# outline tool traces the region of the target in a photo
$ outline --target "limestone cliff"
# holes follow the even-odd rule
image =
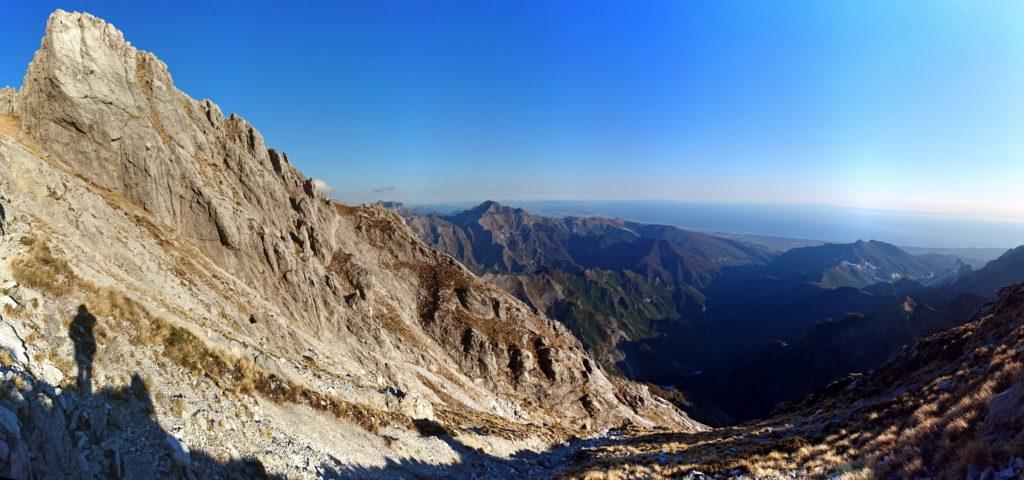
[[[399,457],[430,463],[457,461],[466,452],[429,438],[426,421],[463,444],[481,448],[496,459],[524,447],[543,448],[550,442],[623,424],[703,428],[642,387],[628,383],[613,384],[561,324],[534,314],[517,299],[482,281],[450,257],[425,246],[396,215],[379,206],[350,207],[328,200],[282,153],[267,147],[258,130],[235,114],[225,116],[210,100],[197,101],[175,88],[167,67],[152,54],[133,48],[115,27],[90,15],[57,11],[49,18],[46,33],[19,90],[0,91],[0,224],[0,275],[23,283],[2,321],[24,341],[25,359],[8,367],[41,385],[60,386],[75,369],[59,367],[82,356],[73,321],[105,326],[95,343],[97,375],[87,380],[112,396],[121,395],[123,379],[144,371],[162,429],[173,423],[183,449],[198,444],[214,450],[213,458],[252,458],[272,473],[323,476],[325,458],[335,465],[386,464]],[[199,410],[243,419],[202,429],[170,400],[177,398]],[[58,403],[107,408],[80,394],[38,387]],[[124,461],[103,463],[83,453],[90,470],[125,473]],[[177,448],[157,448],[152,455],[179,457],[168,465],[190,464]],[[42,278],[27,271],[26,265],[38,265],[34,273],[66,264],[68,271]],[[263,436],[269,425],[303,432],[300,436]],[[36,473],[59,475],[56,465],[32,463]],[[24,447],[36,455],[46,439],[38,436]],[[371,424],[367,434],[334,423]],[[195,395],[198,387],[210,388],[216,400]],[[83,447],[69,440],[67,454]],[[32,408],[13,401],[6,409]],[[338,416],[325,422],[316,411]],[[91,429],[85,437],[105,441]],[[76,389],[82,389],[81,361]]]

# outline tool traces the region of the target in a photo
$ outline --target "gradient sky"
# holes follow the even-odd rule
[[[46,15],[55,8],[88,11],[116,24],[135,46],[154,52],[168,64],[179,88],[197,98],[209,98],[255,123],[271,145],[286,151],[305,174],[326,180],[342,201],[397,199],[416,202],[475,201],[486,199],[659,199],[697,201],[813,204],[1024,217],[1024,1],[827,1],[781,2],[678,1],[664,2],[429,2],[425,1],[307,2],[61,2],[0,0],[0,84],[18,85],[44,30]]]

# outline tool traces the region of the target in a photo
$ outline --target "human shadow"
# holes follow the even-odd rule
[[[109,478],[144,479],[156,478],[187,479],[211,478],[226,479],[272,479],[283,478],[268,475],[262,463],[256,458],[234,458],[224,459],[200,449],[189,450],[158,421],[153,395],[148,383],[139,372],[133,373],[127,385],[94,388],[93,364],[98,350],[96,337],[97,319],[84,305],[80,305],[70,326],[69,332],[78,369],[77,388],[61,388],[31,374],[26,366],[16,363],[0,367],[0,379],[9,374],[24,379],[20,387],[5,381],[0,401],[0,418],[11,412],[19,425],[19,438],[6,438],[12,452],[7,461],[0,461],[0,478],[77,478],[86,479]]]
[[[95,316],[89,312],[85,305],[80,305],[75,316],[69,326],[69,336],[73,343],[75,360],[77,368],[77,388],[82,395],[89,396],[92,392],[93,363],[97,346],[94,331],[97,321]]]
[[[103,336],[98,336],[100,321],[82,304],[77,310],[68,330],[78,368],[76,388],[61,388],[33,375],[22,365],[0,366],[0,379],[9,372],[24,376],[29,386],[12,396],[10,382],[4,385],[7,399],[0,399],[0,410],[7,409],[18,419],[21,435],[18,445],[11,448],[23,450],[24,465],[18,466],[0,461],[0,477],[21,478],[116,478],[139,479],[162,478],[195,480],[203,478],[232,479],[282,479],[286,477],[268,474],[260,460],[252,457],[226,458],[198,448],[188,449],[178,438],[179,427],[169,430],[159,421],[153,392],[141,373],[135,371],[126,385],[97,385],[93,364],[106,356]],[[566,465],[583,441],[541,452],[523,451],[507,457],[495,456],[461,442],[454,433],[439,423],[429,420],[416,420],[413,425],[419,437],[440,439],[453,453],[454,462],[449,464],[432,463],[412,458],[386,459],[381,466],[351,465],[351,461],[333,457],[317,466],[315,477],[328,479],[403,478],[546,478]],[[179,394],[162,389],[173,401]],[[245,442],[245,437],[240,435],[229,440]]]

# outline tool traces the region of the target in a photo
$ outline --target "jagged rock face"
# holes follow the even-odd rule
[[[90,15],[58,11],[50,17],[45,37],[11,106],[21,119],[21,132],[41,149],[40,155],[141,226],[162,251],[156,264],[146,255],[128,259],[111,241],[132,245],[132,238],[105,238],[105,232],[77,232],[79,243],[114,278],[145,286],[163,285],[170,272],[216,299],[217,311],[183,306],[213,337],[230,339],[231,349],[301,361],[309,351],[334,372],[358,374],[449,407],[452,402],[516,420],[598,428],[628,421],[700,428],[668,404],[631,385],[616,389],[587,356],[577,340],[560,324],[534,314],[517,299],[479,280],[454,260],[423,245],[396,215],[380,207],[346,207],[330,201],[279,152],[267,148],[260,133],[238,115],[225,116],[210,100],[196,101],[175,88],[166,66],[153,55],[133,48],[116,28]],[[31,187],[17,178],[0,177],[0,185],[30,197]],[[421,380],[424,375],[449,379],[444,396]],[[42,204],[34,197],[22,207]]]
[[[14,102],[17,97],[17,91],[10,87],[2,87],[0,90],[0,115],[11,115],[15,110]]]
[[[304,253],[325,262],[332,247],[316,227],[327,224],[331,207],[313,194],[313,186],[289,164],[286,156],[267,149],[259,132],[236,115],[225,117],[211,101],[195,101],[175,88],[166,66],[150,53],[139,51],[126,42],[117,28],[89,15],[57,13],[50,18],[42,45],[28,70],[20,96],[23,132],[40,141],[45,151],[69,164],[75,173],[104,188],[120,193],[180,235],[196,244],[219,265],[254,279],[286,275],[292,287],[312,282],[311,273],[294,267],[302,255],[294,255],[292,242]],[[318,301],[306,288],[291,288],[289,294],[306,307],[291,312],[296,315]],[[251,261],[264,256],[264,262]]]
[[[592,268],[630,270],[648,278],[703,286],[719,275],[724,267],[759,263],[767,259],[764,252],[742,243],[668,226],[646,224],[599,217],[579,217],[553,218],[531,215],[522,209],[503,206],[491,200],[470,209],[450,215],[418,215],[399,204],[388,204],[390,208],[400,214],[419,237],[436,248],[455,257],[478,274],[530,274],[554,268],[576,273]]]
[[[982,307],[970,322],[938,333],[907,346],[878,370],[852,375],[776,412],[771,418],[708,432],[649,435],[579,453],[584,462],[563,472],[562,478],[695,478],[694,470],[713,478],[753,478],[1012,479],[1024,476],[1024,283],[1003,287],[996,300]]]

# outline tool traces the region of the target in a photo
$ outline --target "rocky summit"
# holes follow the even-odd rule
[[[377,206],[351,207],[329,200],[249,123],[208,100],[194,100],[175,87],[167,66],[153,54],[135,49],[114,26],[87,14],[56,11],[19,90],[0,90],[0,221],[0,282],[5,286],[0,334],[5,391],[0,410],[2,475],[18,478],[249,478],[260,475],[282,478],[432,476],[533,477],[554,466],[529,459],[528,451],[558,451],[565,440],[593,437],[614,426],[667,427],[695,431],[705,428],[640,385],[608,377],[563,325],[535,314],[517,299],[480,280],[455,260],[424,245],[395,214]]]
[[[769,478],[1010,480],[1024,476],[1024,282],[1020,247],[975,271],[948,254],[915,255],[881,241],[807,245],[784,252],[721,236],[616,219],[541,217],[491,202],[451,215],[417,213],[398,204],[349,206],[332,200],[243,118],[178,91],[164,62],[130,44],[118,29],[93,15],[55,11],[20,87],[0,89],[0,477],[20,479],[474,478],[478,479]],[[726,425],[712,429],[690,415]]]

